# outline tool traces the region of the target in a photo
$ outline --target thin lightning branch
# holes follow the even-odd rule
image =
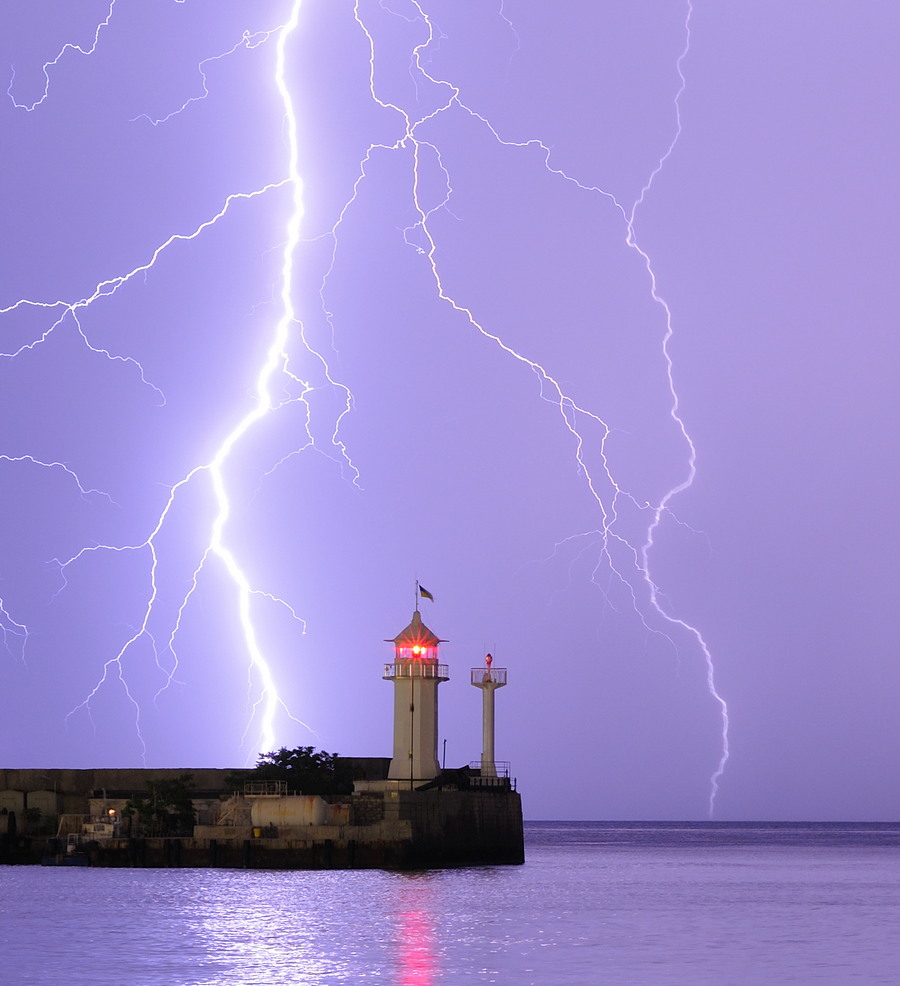
[[[157,576],[158,560],[156,540],[172,507],[179,489],[187,485],[193,477],[207,467],[199,467],[170,489],[165,507],[159,517],[153,530],[147,539],[139,544],[120,546],[100,545],[84,548],[65,561],[55,560],[58,565],[62,583],[57,595],[66,587],[68,568],[86,555],[101,551],[117,553],[145,551],[149,554],[151,561],[149,573],[150,592],[141,625],[131,636],[114,656],[104,663],[100,678],[83,701],[70,710],[66,717],[66,722],[79,711],[86,712],[92,724],[91,702],[110,679],[118,680],[133,710],[135,730],[141,746],[142,760],[146,761],[146,746],[141,730],[141,710],[129,687],[123,668],[123,661],[130,649],[143,639],[153,640],[149,630],[149,623],[154,611],[158,596]],[[179,620],[184,608],[183,603],[178,612]],[[196,577],[188,596],[196,586]]]
[[[629,209],[614,194],[595,183],[583,182],[552,164],[552,148],[540,139],[510,140],[502,137],[488,119],[462,101],[459,88],[430,74],[423,65],[423,56],[435,43],[435,29],[420,0],[409,0],[425,30],[425,39],[412,49],[411,68],[445,97],[437,108],[415,117],[398,105],[379,96],[376,83],[376,44],[361,12],[361,0],[355,0],[354,15],[369,44],[369,91],[375,104],[400,116],[402,132],[393,145],[381,144],[370,146],[351,196],[330,235],[336,239],[339,225],[357,197],[367,161],[375,151],[405,152],[411,156],[411,198],[418,222],[403,232],[405,241],[426,259],[438,298],[461,316],[479,335],[536,375],[540,397],[554,405],[571,440],[577,468],[599,510],[601,523],[598,533],[601,547],[593,581],[604,561],[615,578],[630,592],[633,606],[645,628],[674,642],[668,634],[650,624],[637,592],[640,584],[650,609],[671,628],[677,628],[693,638],[704,656],[708,691],[721,710],[721,758],[710,780],[709,811],[712,815],[719,782],[729,755],[727,705],[716,688],[712,655],[699,629],[670,613],[661,605],[660,592],[650,573],[649,556],[654,543],[654,535],[672,500],[691,486],[696,473],[696,449],[681,416],[670,350],[673,327],[672,311],[658,290],[657,277],[649,255],[638,245],[634,217],[675,148],[682,131],[680,105],[686,82],[682,66],[689,52],[692,3],[688,0],[684,26],[686,43],[675,64],[680,84],[674,99],[676,122],[674,135]],[[419,136],[420,128],[455,107],[485,127],[499,145],[523,150],[539,149],[546,172],[586,193],[598,194],[612,205],[622,220],[626,245],[639,255],[649,278],[651,299],[663,310],[665,325],[662,348],[671,400],[670,413],[687,447],[687,474],[654,505],[636,498],[616,481],[607,453],[607,441],[612,430],[600,415],[577,403],[545,366],[513,348],[481,322],[471,308],[452,297],[445,289],[438,261],[439,246],[431,229],[431,217],[448,207],[453,187],[437,144]],[[643,544],[633,544],[617,532],[618,502],[623,497],[650,516]],[[433,206],[424,204],[420,185],[424,157],[431,156],[445,180],[445,193]],[[600,429],[599,456],[602,478],[612,492],[606,499],[586,460],[584,423]],[[611,544],[626,550],[632,561],[633,575],[620,569],[612,559]],[[501,5],[500,16],[512,27]]]
[[[172,234],[159,246],[154,249],[149,259],[125,274],[100,281],[88,295],[76,301],[67,302],[62,300],[46,301],[35,301],[28,299],[22,299],[9,306],[0,309],[0,315],[14,311],[21,307],[30,307],[50,309],[61,307],[74,311],[82,308],[86,308],[99,299],[110,296],[139,275],[149,272],[155,265],[160,256],[174,244],[197,239],[202,233],[220,221],[236,201],[254,199],[272,190],[284,187],[291,183],[291,178],[285,178],[279,181],[267,184],[260,188],[250,192],[239,192],[228,195],[221,209],[210,218],[199,224],[192,232]],[[21,350],[7,355],[17,355]]]
[[[11,616],[6,607],[4,600],[0,596],[0,632],[3,638],[4,646],[10,656],[15,657],[11,645],[11,638],[18,638],[22,641],[19,646],[20,658],[23,664],[25,663],[25,650],[30,632],[26,625],[18,622]]]
[[[504,8],[504,0],[500,0],[498,13],[500,17],[507,25],[516,42],[516,46],[510,57],[510,64],[517,52],[521,50],[521,41],[515,27],[514,23],[507,15]]]
[[[173,234],[154,250],[148,260],[125,274],[103,280],[96,285],[90,293],[74,301],[58,299],[50,301],[38,301],[30,299],[21,299],[8,306],[0,307],[0,316],[25,308],[43,309],[53,313],[59,312],[55,319],[38,337],[14,350],[7,352],[0,351],[0,356],[13,359],[46,343],[71,314],[78,332],[90,352],[100,355],[113,362],[121,362],[133,365],[138,370],[142,382],[156,392],[162,405],[166,402],[162,391],[148,380],[140,363],[136,359],[111,354],[109,350],[92,344],[79,319],[79,312],[88,309],[100,300],[111,296],[137,277],[150,271],[165,252],[176,243],[194,240],[225,217],[236,201],[251,200],[268,192],[289,185],[290,178],[266,185],[254,191],[234,193],[227,197],[222,207],[215,215],[198,225],[192,232]]]
[[[92,43],[88,49],[73,43],[66,43],[52,60],[45,62],[42,67],[44,78],[44,85],[42,95],[32,103],[19,103],[13,94],[13,90],[15,79],[15,67],[12,68],[10,81],[7,90],[7,94],[14,106],[27,112],[32,112],[48,98],[50,83],[50,69],[58,63],[68,51],[74,51],[86,56],[93,54],[99,42],[101,32],[108,26],[117,0],[109,0],[109,4],[106,17],[96,28]]]
[[[143,119],[148,121],[155,127],[166,122],[184,111],[194,103],[204,100],[209,96],[208,79],[206,71],[206,65],[224,59],[242,49],[252,50],[260,46],[280,30],[276,28],[268,31],[251,32],[246,29],[243,33],[241,39],[229,49],[217,55],[208,57],[199,63],[198,69],[201,79],[202,93],[187,99],[181,106],[162,117],[153,117],[146,113],[142,113],[132,118],[131,122]]]
[[[92,494],[105,499],[112,505],[116,505],[109,494],[99,489],[85,487],[75,472],[67,464],[56,461],[42,461],[30,455],[11,456],[6,454],[0,454],[0,461],[12,464],[25,463],[38,467],[43,470],[62,470],[77,488],[82,499],[87,500]],[[26,625],[15,620],[8,611],[2,598],[0,598],[0,630],[6,650],[13,657],[10,637],[21,638],[21,660],[25,664],[25,650],[30,632]]]
[[[64,463],[56,461],[48,462],[39,460],[30,455],[12,456],[0,453],[0,462],[7,462],[12,463],[27,462],[45,469],[59,469],[66,473],[75,484],[83,498],[87,498],[90,494],[95,494],[108,500],[112,504],[116,503],[108,493],[94,488],[85,488],[75,472]]]

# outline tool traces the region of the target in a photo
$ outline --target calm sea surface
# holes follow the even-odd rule
[[[512,986],[582,984],[895,984],[900,982],[900,825],[752,825],[581,823],[528,823],[526,865],[405,874],[372,871],[289,872],[0,867],[0,980],[3,984],[171,986],[350,983],[418,986],[497,983]]]

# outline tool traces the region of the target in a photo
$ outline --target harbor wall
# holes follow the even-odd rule
[[[401,869],[524,862],[521,799],[510,788],[411,790],[396,782],[379,780],[386,772],[387,758],[354,761],[368,778],[353,795],[327,797],[303,796],[268,800],[265,809],[257,802],[254,820],[253,798],[246,799],[246,809],[234,815],[238,824],[195,825],[192,837],[144,838],[113,838],[92,843],[86,850],[91,865],[118,866],[264,868],[268,869],[371,868]],[[29,793],[54,791],[60,814],[88,815],[91,801],[117,799],[146,791],[147,782],[191,776],[191,791],[213,805],[231,794],[225,786],[226,769],[0,770],[0,795],[22,792],[22,805],[27,808]],[[0,862],[36,863],[47,855],[46,838],[29,837],[22,820],[11,836],[0,820]],[[65,845],[56,842],[50,854],[61,855]],[[211,821],[215,814],[202,812]]]
[[[232,769],[204,768],[107,768],[85,769],[13,769],[0,769],[0,811],[7,799],[13,801],[18,794],[24,802],[22,810],[33,805],[30,796],[38,792],[51,793],[55,796],[56,814],[78,814],[88,812],[88,800],[96,793],[100,797],[104,791],[109,798],[127,798],[147,791],[148,782],[175,780],[187,774],[191,776],[191,789],[200,795],[215,795],[226,792],[225,779]]]

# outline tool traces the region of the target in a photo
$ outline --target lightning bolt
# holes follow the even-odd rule
[[[287,176],[252,191],[229,194],[220,210],[187,233],[174,233],[152,251],[145,262],[124,273],[103,280],[81,298],[41,300],[23,298],[1,309],[0,316],[28,309],[50,312],[51,323],[32,340],[0,355],[12,360],[49,342],[53,335],[71,321],[87,350],[111,361],[129,364],[164,403],[164,393],[147,379],[139,361],[93,344],[82,322],[83,314],[155,267],[163,255],[179,245],[199,238],[208,230],[226,219],[237,205],[284,190],[291,195],[285,230],[278,296],[280,309],[265,356],[257,372],[251,408],[227,432],[209,461],[197,465],[168,489],[165,503],[148,535],[136,543],[88,545],[66,558],[52,559],[61,576],[57,596],[68,586],[68,573],[78,562],[95,553],[140,553],[148,556],[148,594],[141,621],[116,653],[105,661],[95,685],[66,718],[83,711],[93,723],[92,702],[106,684],[118,683],[131,706],[135,731],[146,763],[147,748],[141,731],[141,707],[128,682],[124,661],[140,641],[149,642],[163,681],[156,698],[177,679],[179,660],[175,642],[186,610],[210,561],[215,559],[228,576],[236,596],[237,611],[248,661],[248,690],[251,712],[242,743],[255,720],[259,726],[253,750],[276,747],[276,718],[280,712],[312,733],[311,727],[291,714],[280,695],[272,668],[253,621],[253,600],[260,599],[284,608],[305,633],[306,623],[284,599],[253,586],[228,540],[227,529],[232,507],[226,470],[236,450],[261,421],[289,404],[302,404],[306,423],[304,443],[279,461],[310,448],[321,450],[311,431],[311,413],[308,397],[314,385],[290,370],[289,339],[295,331],[306,355],[318,365],[327,385],[342,392],[344,408],[333,425],[332,442],[342,467],[348,468],[355,482],[359,476],[338,436],[341,421],[352,405],[352,394],[332,377],[325,357],[309,345],[294,306],[294,260],[304,212],[303,183],[298,168],[297,118],[285,77],[286,45],[297,27],[302,0],[293,0],[288,19],[276,29],[257,32],[245,31],[240,41],[228,50],[199,64],[203,92],[158,120],[144,114],[134,118],[160,125],[209,95],[205,65],[246,48],[255,48],[275,37],[274,83],[284,109]],[[195,566],[169,626],[164,652],[169,654],[169,663],[164,665],[153,624],[160,606],[159,541],[177,501],[188,487],[203,481],[209,486],[214,504],[207,543]],[[97,27],[90,49],[68,44],[43,68],[46,83],[42,97],[29,106],[12,100],[17,107],[32,112],[44,102],[49,93],[49,69],[70,49],[89,56],[96,48],[102,29],[108,25],[116,2],[111,0],[105,20]],[[29,455],[2,459],[65,470],[83,496],[101,492],[84,486],[75,471],[61,463],[43,461]],[[0,602],[0,624],[8,648],[10,636],[27,636],[27,626],[14,620]],[[285,381],[296,393],[285,395]]]
[[[694,640],[705,663],[707,690],[719,709],[721,726],[721,753],[710,780],[709,813],[713,814],[719,782],[730,754],[728,706],[716,687],[713,655],[698,628],[667,610],[649,566],[656,533],[664,517],[670,515],[672,501],[691,486],[696,474],[696,449],[681,414],[670,347],[674,331],[672,310],[659,291],[651,257],[639,244],[635,226],[636,216],[682,134],[681,99],[687,85],[682,66],[690,51],[692,3],[688,0],[684,24],[685,44],[675,64],[680,85],[674,97],[675,133],[632,204],[626,207],[611,191],[563,171],[552,163],[552,147],[538,138],[516,140],[503,137],[486,117],[462,100],[459,86],[431,74],[424,65],[425,56],[436,42],[436,27],[420,0],[408,0],[408,7],[423,26],[424,37],[410,52],[410,71],[445,95],[439,107],[418,115],[379,95],[376,83],[376,41],[363,13],[364,0],[354,0],[354,15],[369,44],[369,91],[374,102],[399,116],[401,132],[394,143],[370,145],[355,187],[338,223],[356,199],[371,156],[378,151],[410,154],[412,177],[410,195],[417,222],[403,231],[405,240],[425,260],[438,298],[460,316],[470,328],[536,377],[539,396],[554,407],[571,442],[576,466],[599,513],[599,555],[593,579],[603,565],[628,592],[635,612],[647,631],[663,634],[676,646],[670,633],[679,632]],[[617,482],[606,447],[612,428],[599,414],[575,400],[546,366],[513,347],[480,321],[473,310],[454,297],[445,287],[438,261],[439,246],[430,220],[438,211],[448,210],[453,192],[451,178],[436,142],[418,134],[427,126],[452,110],[460,110],[484,127],[499,145],[525,151],[538,149],[546,173],[590,195],[597,195],[612,203],[621,220],[625,244],[638,255],[648,277],[650,295],[663,314],[664,328],[661,345],[671,401],[669,413],[687,449],[686,475],[653,504],[637,497]],[[633,541],[620,532],[619,507],[624,499],[648,517],[642,541]],[[423,161],[434,161],[446,184],[439,200],[426,204],[423,194]],[[587,450],[594,445],[600,466],[596,474],[587,463]],[[628,564],[624,566],[613,558],[624,550]],[[499,13],[515,34],[501,2]],[[593,443],[588,428],[599,436]],[[337,238],[337,224],[329,234]]]
[[[79,299],[22,299],[0,310],[0,316],[32,310],[50,319],[31,340],[0,355],[14,360],[49,343],[56,334],[72,327],[90,353],[127,368],[164,403],[164,391],[148,378],[138,360],[95,344],[86,325],[87,313],[152,270],[161,259],[263,197],[289,195],[277,296],[279,311],[264,358],[256,373],[250,409],[231,424],[211,456],[167,487],[163,505],[146,535],[129,543],[89,545],[64,558],[55,559],[63,592],[71,568],[95,552],[146,555],[147,594],[141,619],[116,653],[105,661],[94,688],[68,715],[91,714],[92,702],[107,684],[118,684],[132,706],[136,733],[146,754],[141,728],[141,708],[128,683],[125,661],[140,642],[149,642],[162,682],[156,697],[178,680],[179,658],[176,645],[183,617],[205,573],[214,562],[232,587],[248,663],[249,730],[257,724],[257,750],[275,746],[276,718],[282,711],[297,722],[281,700],[271,663],[254,624],[254,601],[284,607],[304,632],[304,621],[286,601],[253,585],[228,537],[233,508],[228,479],[235,455],[250,442],[264,420],[289,406],[299,407],[304,424],[302,440],[264,472],[268,475],[291,457],[310,451],[329,456],[357,487],[361,478],[340,435],[342,423],[353,407],[352,393],[333,376],[326,357],[311,345],[295,307],[295,257],[300,243],[329,239],[331,252],[318,286],[321,314],[335,335],[327,298],[345,222],[370,178],[370,164],[381,154],[403,159],[410,175],[409,198],[415,220],[401,231],[404,241],[417,255],[437,297],[462,324],[535,379],[537,396],[551,408],[572,451],[574,464],[597,510],[597,530],[570,535],[598,556],[591,579],[598,587],[601,570],[625,588],[636,616],[649,633],[663,634],[676,650],[682,637],[699,650],[706,667],[707,688],[721,715],[721,754],[710,781],[710,814],[728,756],[728,707],[716,688],[713,656],[698,628],[668,611],[651,571],[652,551],[660,525],[672,514],[672,502],[694,482],[697,452],[681,414],[670,344],[675,330],[672,311],[659,291],[654,266],[638,239],[637,216],[682,133],[680,106],[686,83],[682,67],[690,48],[692,4],[687,0],[684,24],[685,43],[676,65],[680,85],[674,97],[675,133],[632,204],[625,204],[599,183],[557,168],[551,145],[536,137],[515,138],[505,135],[463,97],[459,86],[428,71],[427,61],[441,38],[423,0],[402,0],[395,10],[373,0],[353,0],[353,16],[368,45],[371,102],[398,121],[393,139],[368,146],[354,181],[331,227],[304,237],[304,188],[298,165],[298,121],[286,74],[288,39],[298,29],[302,0],[292,0],[286,21],[274,29],[244,32],[233,46],[198,62],[199,91],[164,116],[136,115],[132,122],[163,126],[175,116],[190,112],[210,94],[210,64],[275,42],[273,82],[282,104],[287,162],[284,176],[253,190],[229,194],[219,211],[186,233],[173,234],[149,253],[145,262],[122,274],[102,280]],[[646,272],[649,293],[662,315],[661,351],[667,375],[671,417],[686,449],[685,475],[654,503],[626,488],[617,478],[608,450],[613,427],[600,413],[572,395],[550,366],[513,346],[446,287],[434,218],[452,208],[453,182],[434,131],[438,119],[463,113],[495,141],[541,167],[549,178],[606,202],[619,219],[623,240]],[[171,618],[165,616],[159,585],[161,536],[180,497],[203,484],[213,505],[208,522],[208,536]],[[422,27],[421,38],[407,53],[415,84],[436,95],[432,108],[406,107],[383,96],[376,82],[380,57],[368,11],[376,9]],[[68,52],[92,55],[113,14],[116,0],[110,0],[105,19],[96,28],[90,48],[68,43],[44,68],[44,93],[30,105],[14,99],[12,80],[7,91],[15,107],[33,113],[49,96],[51,70]],[[325,388],[339,395],[339,410],[330,421],[326,443],[314,438],[312,394]],[[5,456],[7,461],[65,470],[82,496],[100,494],[64,464],[29,456]],[[28,635],[26,625],[15,620],[0,601],[0,623],[7,645]],[[624,532],[624,510],[644,518],[639,537]],[[499,0],[498,13],[519,44],[513,23]],[[440,175],[440,191],[429,193],[426,173]],[[293,370],[290,352],[297,345],[304,371]]]
[[[635,216],[656,178],[673,152],[682,132],[681,99],[687,85],[682,66],[690,51],[692,7],[692,0],[687,0],[687,12],[684,24],[685,45],[676,62],[676,68],[680,84],[674,100],[676,123],[674,136],[631,208],[627,225],[627,244],[642,257],[650,280],[652,297],[665,313],[665,326],[662,345],[671,402],[670,413],[688,449],[686,474],[683,480],[668,490],[653,509],[645,541],[641,548],[641,569],[653,609],[671,624],[681,628],[694,638],[701,651],[705,665],[708,692],[719,707],[721,726],[721,755],[710,779],[709,816],[713,816],[719,784],[730,755],[728,705],[716,687],[714,662],[710,649],[698,628],[668,612],[662,605],[658,587],[650,576],[649,555],[654,543],[654,536],[673,499],[692,486],[696,473],[697,449],[679,412],[680,403],[675,384],[673,359],[669,348],[674,333],[672,311],[658,290],[657,277],[648,254],[638,244],[634,224]]]

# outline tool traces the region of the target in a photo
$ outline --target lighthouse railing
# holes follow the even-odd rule
[[[479,760],[470,762],[468,766],[471,772],[480,773],[484,767],[489,767],[494,770],[496,777],[507,778],[510,776],[510,761],[494,761],[489,764]]]
[[[447,680],[449,677],[447,665],[412,659],[384,664],[384,678],[422,678]]]
[[[491,683],[498,686],[507,685],[507,668],[489,668],[482,666],[481,668],[471,668],[471,685],[477,685]]]
[[[469,786],[474,789],[504,791],[516,791],[516,779],[510,776],[510,763],[506,761],[495,761],[487,764],[482,761],[472,761],[469,765],[470,774],[469,781]]]

